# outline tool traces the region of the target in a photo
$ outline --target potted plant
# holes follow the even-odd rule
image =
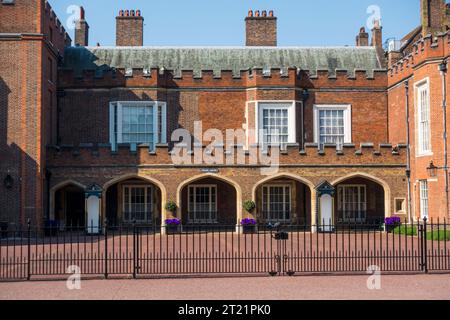
[[[248,200],[243,203],[243,207],[247,212],[252,213],[256,207],[256,205],[254,201]]]
[[[178,233],[181,225],[181,220],[177,218],[172,218],[174,219],[167,219],[165,220],[166,232],[167,234],[171,234]]]
[[[177,210],[177,206],[175,202],[173,201],[168,201],[165,206],[165,209],[171,213],[174,214]]]
[[[400,226],[401,224],[401,219],[398,217],[387,217],[389,218],[385,218],[385,231],[388,233],[392,233],[394,229]]]
[[[256,231],[256,220],[251,218],[246,218],[241,220],[241,224],[243,229],[243,233],[245,234],[249,234],[257,232]]]

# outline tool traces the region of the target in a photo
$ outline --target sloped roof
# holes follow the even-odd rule
[[[355,69],[366,70],[370,75],[374,70],[382,68],[378,59],[376,49],[372,47],[72,47],[66,49],[63,66],[64,69],[72,69],[76,73],[80,73],[84,70],[93,70],[102,71],[112,68],[150,68],[154,67],[163,68],[179,73],[183,70],[192,70],[195,75],[200,75],[202,70],[211,70],[218,75],[223,70],[231,71],[238,76],[240,71],[252,68],[286,68],[295,67],[310,71],[314,74],[317,70],[328,70],[333,72],[337,69],[347,70],[352,74]]]

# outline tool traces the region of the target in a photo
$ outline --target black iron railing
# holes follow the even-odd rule
[[[0,233],[0,280],[13,280],[30,279],[34,277],[65,275],[76,265],[83,275],[101,275],[107,277],[118,275],[147,276],[241,274],[255,274],[286,275],[317,273],[364,273],[373,266],[384,272],[413,272],[450,271],[450,229],[446,221],[429,222],[425,220],[411,224],[405,224],[396,228],[377,225],[370,226],[359,224],[353,224],[338,228],[334,225],[323,222],[317,225],[294,225],[275,223],[243,227],[235,224],[224,225],[194,225],[162,228],[155,225],[141,225],[137,224],[112,226],[106,223],[99,229],[90,229],[83,226],[66,226],[63,232],[58,227],[37,228],[30,225],[24,228],[10,228]]]

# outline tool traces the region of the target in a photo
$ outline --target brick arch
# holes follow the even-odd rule
[[[49,212],[50,218],[53,219],[55,218],[55,197],[56,193],[58,190],[71,185],[77,187],[81,188],[79,189],[85,190],[86,186],[81,183],[71,179],[58,183],[50,189],[49,196],[50,197],[49,202],[49,207],[50,205]]]
[[[363,178],[369,180],[378,184],[383,187],[384,193],[385,214],[385,218],[391,216],[391,190],[389,184],[382,179],[366,173],[362,172],[356,172],[344,176],[339,178],[335,180],[331,183],[333,186],[337,186],[338,184],[350,179],[355,178]]]
[[[237,225],[242,218],[242,190],[239,184],[227,177],[221,175],[210,173],[206,173],[195,176],[183,181],[177,188],[177,198],[176,202],[179,210],[178,215],[181,216],[181,212],[182,194],[183,189],[190,184],[199,180],[208,178],[215,179],[219,180],[233,186],[236,192],[236,207]]]
[[[167,193],[166,188],[163,183],[158,180],[143,174],[133,173],[131,174],[126,174],[110,180],[103,185],[102,204],[102,215],[104,219],[106,216],[106,193],[109,187],[122,181],[125,181],[131,179],[137,179],[145,181],[152,184],[156,186],[160,189],[161,195],[161,220],[163,225],[166,218],[166,213],[164,209],[165,204],[167,200]],[[162,233],[165,233],[165,228],[162,228]]]
[[[305,185],[310,189],[311,203],[311,225],[315,224],[316,216],[315,211],[316,213],[316,192],[315,185],[309,180],[295,174],[285,172],[279,173],[275,175],[269,176],[259,181],[253,186],[252,191],[252,200],[256,202],[256,193],[258,188],[264,184],[276,179],[285,178],[294,180],[301,183]]]

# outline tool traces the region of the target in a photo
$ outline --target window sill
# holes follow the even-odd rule
[[[416,154],[416,156],[414,157],[418,158],[429,157],[434,155],[433,152],[426,152],[424,153]]]

